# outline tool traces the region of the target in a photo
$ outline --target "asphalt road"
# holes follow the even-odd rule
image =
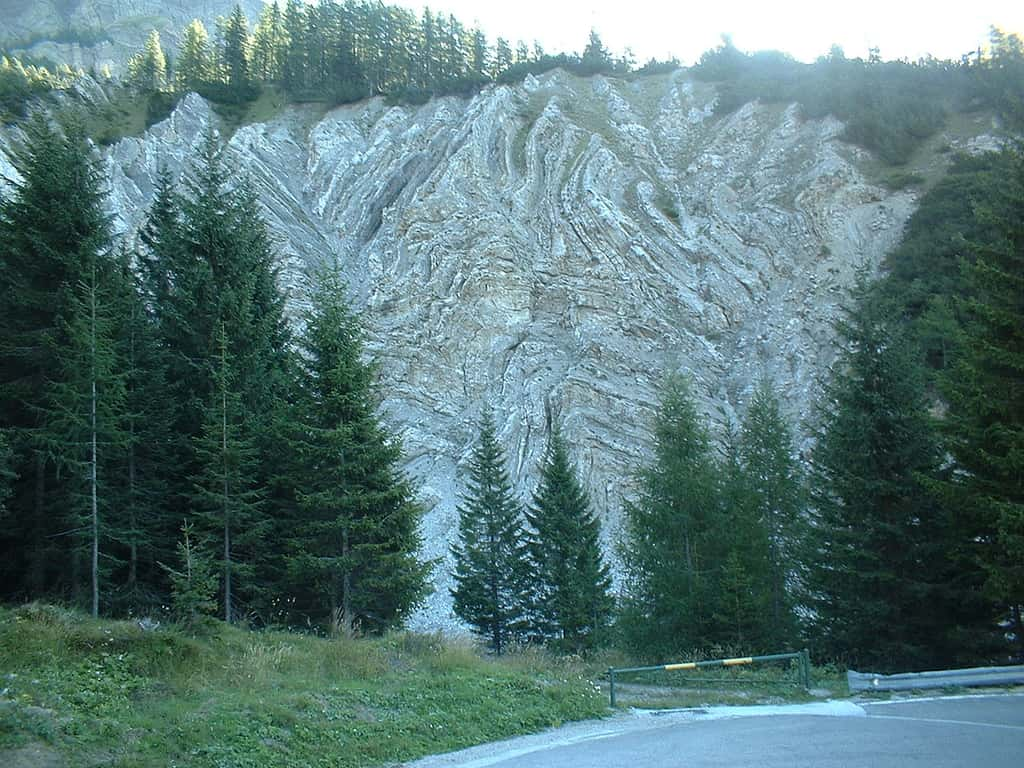
[[[1024,693],[864,703],[845,702],[774,708],[711,708],[704,714],[681,712],[658,715],[620,715],[607,721],[592,722],[417,761],[411,768],[629,768],[748,768],[905,768],[909,766],[945,767],[1020,768],[1024,765]]]

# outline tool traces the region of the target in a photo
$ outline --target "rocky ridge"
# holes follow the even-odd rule
[[[528,500],[552,418],[562,422],[609,539],[614,536],[632,474],[648,454],[658,383],[668,369],[692,373],[703,409],[716,423],[739,417],[758,377],[771,376],[792,418],[805,418],[834,353],[832,323],[859,264],[875,267],[898,240],[915,203],[914,194],[871,185],[859,169],[865,153],[840,141],[842,125],[833,120],[802,121],[798,108],[749,104],[727,117],[714,117],[715,89],[680,72],[628,81],[598,77],[583,80],[556,70],[516,86],[492,86],[471,99],[444,98],[419,107],[387,106],[380,98],[319,114],[308,107],[289,107],[269,122],[240,128],[230,139],[230,156],[254,183],[279,246],[293,308],[300,304],[303,266],[336,253],[347,268],[354,303],[363,313],[373,354],[381,364],[385,416],[403,434],[408,470],[419,482],[426,512],[424,557],[439,559],[433,596],[411,623],[418,628],[452,627],[448,543],[456,532],[460,469],[470,455],[481,405],[493,404],[518,490]],[[131,238],[146,211],[160,164],[180,173],[215,115],[202,99],[192,94],[142,137],[124,139],[107,150],[112,209],[120,230]]]

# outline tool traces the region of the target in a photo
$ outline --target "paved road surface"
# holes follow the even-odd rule
[[[866,703],[841,702],[770,708],[710,708],[703,714],[680,712],[658,715],[620,715],[606,721],[584,723],[545,733],[429,758],[410,764],[410,768],[629,768],[803,768],[905,768],[910,765],[931,768],[1022,768],[1024,764],[1024,693],[940,698]]]

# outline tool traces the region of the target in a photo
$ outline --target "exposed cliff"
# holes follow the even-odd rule
[[[865,153],[838,140],[839,122],[800,120],[798,109],[747,105],[725,119],[711,115],[716,91],[681,72],[628,82],[603,78],[579,79],[557,71],[514,87],[491,87],[471,100],[441,99],[419,107],[388,107],[379,99],[320,114],[293,106],[269,122],[240,128],[230,140],[232,159],[250,174],[277,237],[294,303],[302,266],[335,251],[347,266],[355,303],[362,311],[383,374],[387,418],[403,432],[409,472],[420,481],[425,506],[425,557],[445,559],[457,521],[458,471],[471,450],[480,405],[492,402],[523,498],[531,490],[551,417],[563,421],[576,460],[609,533],[614,531],[631,474],[647,454],[658,381],[667,369],[684,368],[694,375],[704,410],[714,419],[738,415],[758,376],[772,376],[793,419],[805,417],[833,354],[831,322],[859,263],[877,264],[898,239],[915,203],[913,194],[876,187],[858,170]],[[143,137],[124,139],[108,150],[111,204],[122,232],[132,233],[145,213],[160,164],[180,171],[214,116],[205,101],[193,95]],[[451,622],[447,563],[438,566],[435,593],[415,624],[434,627]]]

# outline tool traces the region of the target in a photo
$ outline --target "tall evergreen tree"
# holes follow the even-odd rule
[[[164,90],[167,86],[167,62],[161,44],[159,32],[153,30],[148,37],[142,51],[132,57],[128,63],[128,79],[131,84],[140,90],[149,92]]]
[[[231,186],[217,137],[210,132],[202,144],[194,174],[183,195],[177,196],[164,180],[142,237],[147,249],[141,261],[147,299],[151,304],[163,381],[166,387],[173,441],[166,447],[175,460],[166,479],[170,508],[179,521],[191,510],[195,479],[205,471],[196,452],[198,437],[204,433],[203,415],[215,398],[219,336],[224,331],[233,364],[232,391],[247,405],[246,438],[253,442],[257,457],[252,481],[268,503],[262,507],[267,516],[276,511],[277,502],[269,485],[277,472],[275,419],[287,397],[290,373],[289,336],[283,313],[283,297],[278,290],[269,234],[252,193],[243,182]],[[260,585],[270,574],[259,571],[247,580],[249,609],[259,608]],[[249,558],[262,566],[271,562],[252,550]]]
[[[212,393],[203,410],[202,432],[193,439],[200,472],[194,479],[192,509],[205,520],[209,529],[221,533],[222,602],[224,621],[231,623],[236,615],[237,592],[234,588],[236,576],[252,577],[252,563],[241,556],[239,551],[250,553],[266,529],[267,521],[262,509],[263,492],[258,483],[257,452],[249,432],[246,418],[247,410],[240,395],[239,374],[228,352],[228,338],[226,325],[221,323],[218,336]]]
[[[750,523],[764,543],[765,570],[768,598],[768,612],[763,641],[766,647],[791,647],[796,638],[796,620],[790,586],[800,575],[800,555],[806,535],[803,514],[805,510],[805,493],[802,470],[795,453],[791,429],[781,413],[771,382],[766,379],[760,382],[750,402],[739,439],[741,469],[752,513]]]
[[[946,639],[956,608],[944,585],[950,574],[944,513],[924,483],[939,471],[941,456],[928,412],[920,362],[870,299],[866,278],[862,273],[852,294],[853,306],[836,326],[843,346],[820,405],[821,425],[811,467],[815,541],[808,578],[811,591],[812,633],[821,654],[882,670],[948,663]]]
[[[594,647],[602,641],[610,621],[613,602],[609,592],[611,585],[608,566],[603,562],[599,537],[600,525],[591,508],[589,499],[570,462],[567,446],[557,424],[553,426],[532,507],[525,515],[531,531],[528,537],[531,571],[534,629],[564,651],[580,652]]]
[[[184,30],[175,64],[175,84],[178,92],[197,91],[214,78],[212,55],[208,33],[202,21],[195,19]]]
[[[721,554],[717,522],[720,510],[717,468],[712,456],[710,438],[694,404],[689,379],[674,374],[665,384],[655,425],[654,462],[640,471],[638,498],[625,506],[626,528],[622,548],[626,593],[623,617],[627,643],[642,654],[664,657],[713,642],[718,583],[713,572]]]
[[[459,510],[459,538],[451,550],[455,561],[454,613],[485,639],[494,652],[500,655],[513,639],[523,634],[527,627],[529,610],[528,549],[523,524],[523,512],[514,495],[506,467],[505,453],[498,441],[492,412],[488,407],[481,416],[479,437],[470,461],[466,488]]]
[[[1024,224],[1024,154],[1019,147],[1002,182],[1001,198],[1008,203],[997,209],[980,207],[977,215],[991,235],[987,243],[974,245],[975,261],[963,267],[971,296],[957,302],[964,319],[958,345],[959,355],[940,384],[950,403],[944,426],[947,445],[960,469],[947,487],[955,504],[972,523],[965,538],[980,544],[975,555],[985,568],[987,592],[1003,606],[1017,642],[1017,655],[1024,655],[1024,449]]]
[[[224,72],[224,77],[230,93],[233,98],[239,101],[249,98],[251,82],[250,65],[250,41],[247,18],[239,5],[235,5],[231,14],[225,22],[223,32],[224,47],[220,57]]]
[[[100,437],[90,415],[94,406],[112,440],[118,397],[111,343],[112,306],[108,299],[114,275],[109,256],[111,236],[103,206],[99,169],[80,124],[74,120],[59,128],[39,116],[26,127],[27,142],[15,150],[14,163],[22,179],[0,206],[0,358],[2,395],[0,426],[10,427],[16,451],[14,470],[20,478],[10,504],[14,518],[4,533],[9,537],[5,594],[40,596],[60,586],[77,592],[82,583],[83,554],[78,544],[84,540],[98,546],[100,509],[92,507],[95,484],[76,484],[84,468],[98,469]],[[88,499],[86,521],[80,519],[82,495]],[[98,580],[93,584],[93,607],[98,610]]]
[[[290,577],[313,597],[309,605],[299,606],[317,621],[328,625],[334,633],[352,634],[357,628],[375,633],[399,625],[424,596],[430,565],[417,561],[419,508],[412,487],[400,468],[401,444],[389,434],[377,413],[374,368],[363,360],[364,348],[361,327],[345,300],[346,288],[336,264],[316,272],[303,338],[303,392],[296,409],[298,414],[290,429],[290,450],[302,462],[295,479],[298,510],[291,531],[286,563]]]

